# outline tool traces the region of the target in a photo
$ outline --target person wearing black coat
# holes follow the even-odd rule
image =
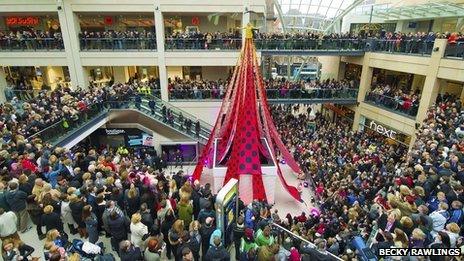
[[[35,195],[29,195],[27,201],[27,210],[32,221],[35,226],[36,224],[36,231],[39,239],[41,240],[46,237],[42,230],[41,219],[43,212],[43,210],[35,199]]]
[[[125,240],[120,243],[119,253],[120,259],[122,261],[136,261],[143,260],[142,255],[140,248],[135,246],[128,240]]]
[[[28,225],[29,217],[27,210],[27,199],[28,195],[25,192],[18,189],[18,184],[14,182],[9,184],[9,191],[6,195],[6,201],[10,207],[11,211],[15,213],[18,219],[18,231],[24,233],[28,229]]]
[[[241,240],[244,235],[244,231],[245,227],[244,224],[244,220],[243,216],[239,216],[237,219],[236,223],[233,223],[232,226],[232,238],[234,243],[236,256],[237,258],[240,257],[240,250]]]
[[[171,260],[172,246],[169,240],[169,231],[174,223],[175,219],[173,215],[172,210],[168,210],[168,211],[162,224],[161,225],[161,232],[163,235],[163,239],[166,245],[166,257]],[[173,253],[174,255],[177,253]]]
[[[61,219],[60,215],[55,212],[53,206],[49,205],[48,205],[44,207],[44,213],[41,218],[41,226],[45,226],[46,228],[46,232],[47,232],[53,229],[57,229],[61,234],[63,231],[63,223]]]
[[[114,251],[117,251],[119,248],[120,241],[127,240],[127,228],[129,224],[128,220],[123,216],[119,215],[116,211],[112,211],[110,215],[108,222],[108,229],[111,235],[111,244]]]
[[[200,227],[200,232],[202,243],[201,247],[202,249],[202,260],[207,260],[209,259],[205,259],[210,243],[210,238],[215,229],[215,228],[212,223],[213,222],[211,218],[207,218],[206,221],[207,222]]]
[[[83,201],[75,195],[70,196],[70,202],[69,206],[71,210],[71,214],[75,222],[77,223],[78,227],[78,231],[81,237],[85,238],[87,234],[86,232],[85,223],[82,219],[82,212],[84,205],[85,205]]]
[[[181,242],[177,248],[177,252],[176,254],[178,258],[178,260],[182,260],[182,253],[183,249],[188,248],[191,250],[195,261],[199,261],[200,259],[200,254],[199,256],[200,248],[200,242],[198,242],[195,238],[191,238],[188,232],[187,231],[183,231],[181,235]]]
[[[204,259],[207,260],[222,261],[226,261],[230,260],[230,255],[229,253],[221,243],[221,238],[217,237],[214,240],[214,245],[210,246]]]

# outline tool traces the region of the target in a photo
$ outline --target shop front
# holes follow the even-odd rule
[[[28,90],[33,90],[37,91],[44,90],[54,90],[58,88],[66,87],[70,87],[70,78],[68,66],[8,66],[3,68],[6,78],[7,85],[14,87],[13,89],[21,91]]]
[[[367,118],[363,116],[361,116],[360,128],[358,129],[366,132],[371,133],[374,135],[380,135],[386,138],[386,141],[390,144],[399,144],[408,147],[411,142],[412,137],[409,135],[401,132],[383,124],[373,120]]]
[[[90,143],[97,147],[103,147],[107,146],[111,148],[117,148],[121,146],[128,148],[144,148],[150,150],[154,150],[154,144],[153,135],[140,130],[136,128],[127,128],[121,129],[117,128],[100,128],[90,135],[89,138]]]

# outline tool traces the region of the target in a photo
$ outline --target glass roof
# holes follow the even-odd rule
[[[302,30],[323,31],[340,15],[356,1],[354,0],[276,0],[280,5],[285,26],[290,30]]]

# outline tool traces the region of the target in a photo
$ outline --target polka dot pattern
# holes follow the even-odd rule
[[[242,60],[242,73],[238,80],[240,86],[235,86],[237,91],[238,101],[234,106],[239,106],[233,109],[237,120],[234,124],[229,124],[231,130],[227,130],[223,133],[230,138],[233,134],[233,139],[231,148],[232,152],[227,164],[228,169],[225,177],[224,184],[228,182],[231,178],[237,178],[241,175],[252,175],[253,193],[253,199],[258,199],[262,200],[266,198],[262,177],[260,158],[260,143],[255,141],[260,140],[261,136],[259,123],[257,118],[258,112],[256,97],[256,76],[253,70],[252,51],[251,42],[247,42],[245,49],[244,60]],[[232,132],[235,123],[235,133]]]

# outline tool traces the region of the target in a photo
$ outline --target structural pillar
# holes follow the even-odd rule
[[[67,62],[71,80],[71,88],[74,89],[78,87],[84,89],[88,87],[88,79],[81,63],[80,54],[80,43],[78,35],[80,28],[79,20],[77,16],[73,11],[70,1],[57,0],[57,5],[59,21],[62,28],[62,36],[65,49]]]
[[[437,78],[440,61],[444,54],[446,47],[447,43],[447,39],[436,39],[431,56],[430,61],[426,75],[423,89],[416,119],[416,123],[421,124],[425,118],[429,107],[434,104],[440,88],[440,79]]]
[[[370,88],[372,81],[373,72],[373,68],[369,66],[370,53],[365,53],[363,61],[362,71],[361,76],[357,100],[358,104],[359,104],[364,101],[366,94]],[[358,105],[355,111],[355,114],[352,128],[356,131],[357,130],[359,129],[359,125],[361,118],[360,110]]]
[[[159,0],[155,0],[155,8],[154,14],[156,35],[156,39],[158,58],[159,74],[160,84],[161,98],[164,102],[169,100],[168,86],[168,82],[167,69],[165,59],[165,38],[164,31],[165,33],[164,25],[164,21],[163,14],[161,11],[161,5]]]
[[[0,67],[0,103],[5,103],[6,101],[6,97],[5,92],[7,88],[6,75],[4,71],[4,67]]]

